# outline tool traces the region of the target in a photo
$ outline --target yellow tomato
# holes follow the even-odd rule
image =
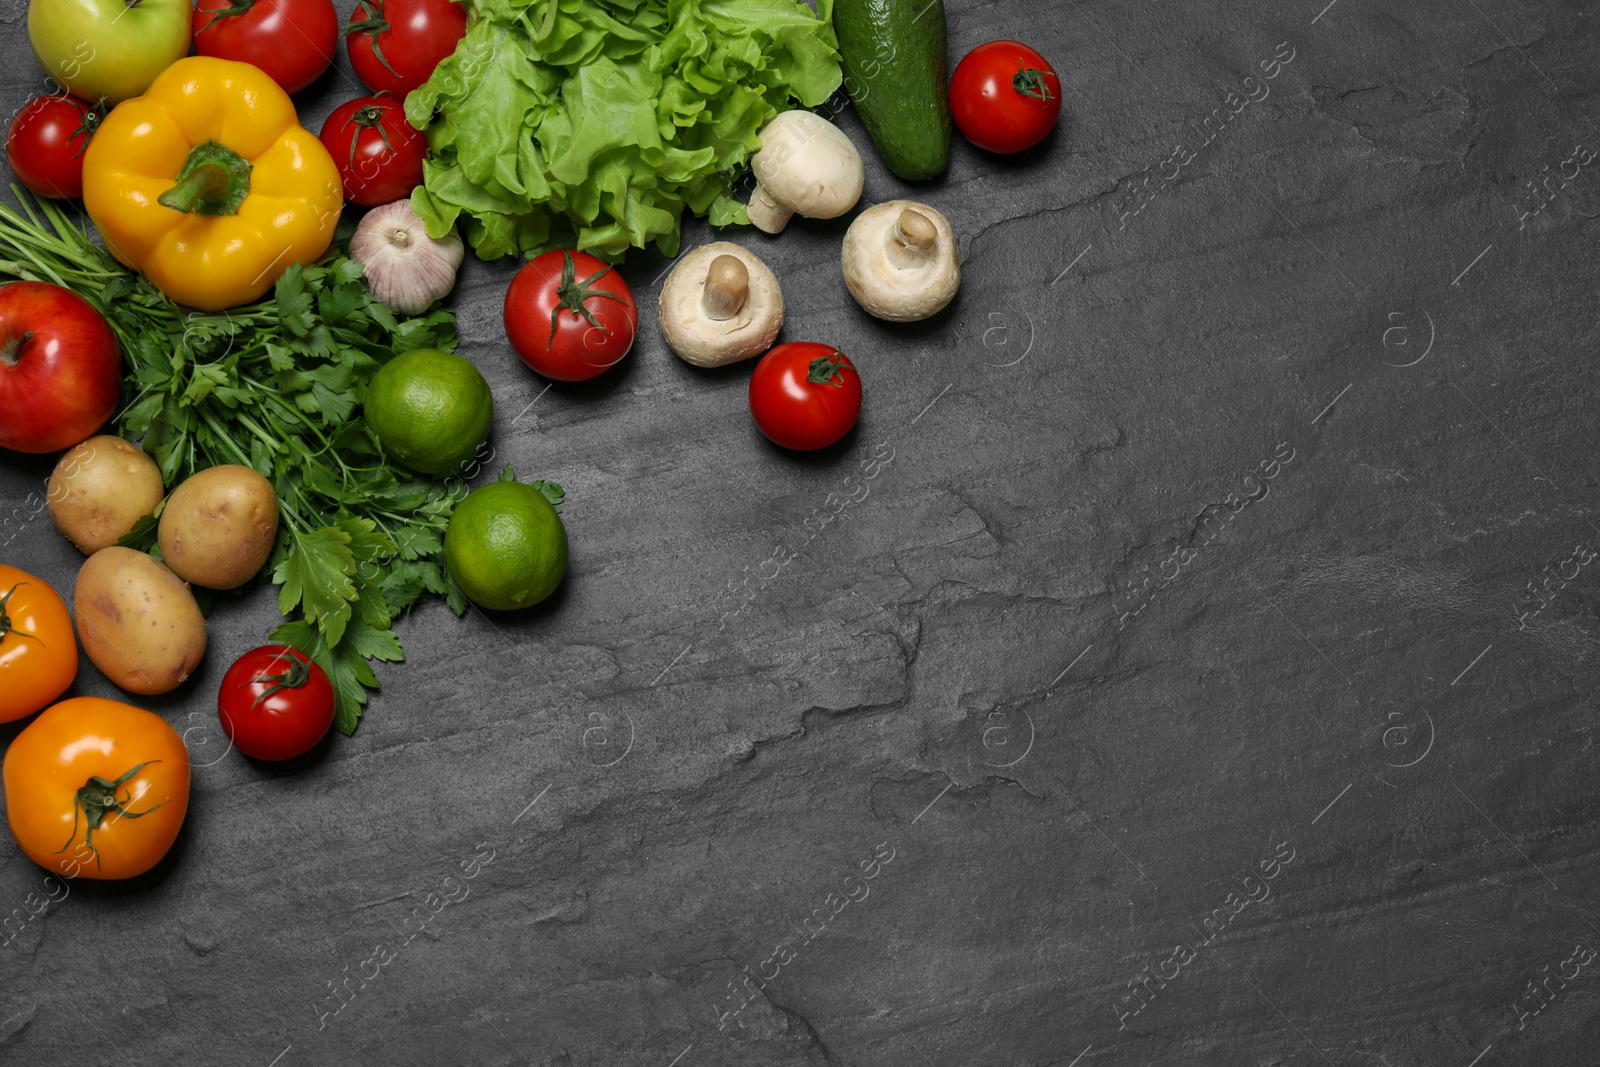
[[[70,878],[117,879],[143,874],[160,861],[176,840],[186,814],[190,788],[190,762],[181,736],[158,715],[124,703],[96,697],[78,697],[55,704],[20,732],[7,749],[0,775],[3,779],[7,818],[16,843],[36,864]]]
[[[72,622],[64,601],[47,582],[11,566],[0,564],[0,722],[16,721],[39,710],[61,695],[74,680],[78,665],[78,652]]]

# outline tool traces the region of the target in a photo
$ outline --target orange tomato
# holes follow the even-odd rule
[[[186,815],[190,788],[190,765],[186,747],[178,733],[157,714],[120,702],[96,697],[78,697],[55,704],[22,730],[7,748],[1,773],[8,821],[16,843],[36,864],[70,878],[117,879],[143,874],[160,861],[176,840]]]
[[[71,619],[64,601],[48,583],[14,567],[0,564],[0,722],[14,721],[40,710],[61,695],[74,680],[78,666],[78,650]]]

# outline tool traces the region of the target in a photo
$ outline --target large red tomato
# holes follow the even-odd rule
[[[387,97],[368,96],[349,101],[337,108],[323,125],[319,138],[332,156],[340,172],[346,199],[361,206],[379,206],[407,197],[423,180],[423,163],[428,147],[424,135],[407,122],[402,104]]]
[[[776,346],[763,357],[753,373],[748,391],[752,414],[761,432],[776,444],[789,449],[806,451],[824,448],[840,440],[858,420],[863,393],[860,377],[849,358],[831,346],[808,342],[790,342]]]
[[[345,31],[352,67],[363,82],[375,92],[387,91],[400,98],[427,81],[440,61],[451,55],[468,28],[466,14],[462,5],[451,0],[362,0],[355,8]]]
[[[83,187],[83,155],[104,111],[67,95],[58,93],[34,98],[23,107],[10,126],[6,142],[7,156],[19,180],[32,191],[44,197],[66,199],[81,196]]]
[[[292,759],[310,750],[327,734],[335,714],[335,696],[327,674],[301,651],[290,647],[271,643],[246,652],[225,673],[218,696],[219,715],[223,730],[235,747],[247,755],[264,760]]]
[[[626,356],[634,341],[639,313],[630,287],[615,270],[588,253],[554,249],[532,259],[519,270],[507,290],[504,307],[505,326],[512,346],[525,363],[540,374],[559,381],[583,381],[601,374]]]
[[[997,40],[976,47],[961,60],[953,74],[949,90],[952,119],[965,137],[980,148],[997,153],[1014,153],[1033,146],[1044,138],[1057,121],[1061,104],[1059,75],[1035,49],[1015,41]]]
[[[261,69],[287,92],[294,93],[309,86],[333,63],[339,34],[339,20],[331,0],[198,0],[192,18],[194,47],[199,55],[251,63]]]
[[[0,285],[0,447],[28,453],[47,453],[69,448],[92,436],[113,414],[119,395],[122,362],[117,340],[103,316],[82,297],[63,287],[36,281],[17,281]]]

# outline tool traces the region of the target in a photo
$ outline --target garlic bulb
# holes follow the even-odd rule
[[[362,219],[350,241],[349,257],[363,266],[370,291],[376,300],[401,314],[417,315],[450,292],[465,254],[462,240],[454,230],[438,240],[428,236],[423,221],[412,211],[409,200],[400,200],[373,209]]]

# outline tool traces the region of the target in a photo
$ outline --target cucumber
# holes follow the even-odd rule
[[[947,28],[943,0],[834,0],[832,18],[842,57],[846,88],[882,159],[892,172],[907,180],[928,179],[946,170],[951,139],[947,65]]]

